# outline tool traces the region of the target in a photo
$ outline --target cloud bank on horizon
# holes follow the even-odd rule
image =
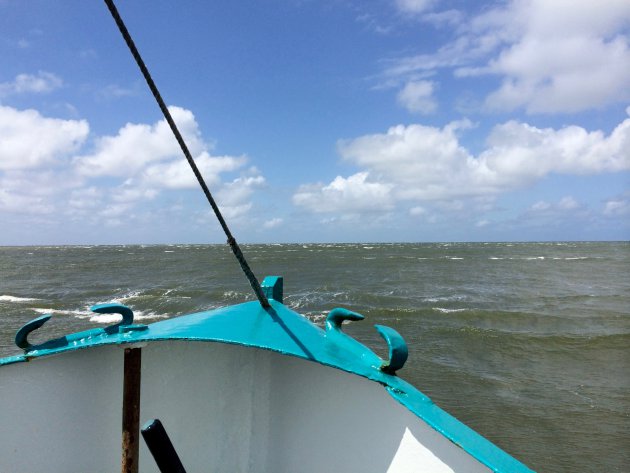
[[[584,2],[521,0],[483,3],[473,8],[459,1],[397,0],[369,7],[360,2],[295,3],[288,1],[262,7],[275,9],[279,18],[253,15],[219,33],[245,42],[266,41],[246,34],[268,29],[288,16],[309,41],[290,48],[296,31],[285,27],[256,50],[235,57],[232,45],[212,65],[188,58],[202,78],[234,67],[236,93],[218,91],[207,99],[213,106],[195,106],[195,96],[206,101],[205,81],[165,75],[161,88],[190,87],[190,97],[182,93],[181,104],[168,107],[227,219],[244,241],[355,241],[628,239],[630,235],[630,3],[623,1]],[[0,4],[5,20],[18,19],[0,33],[1,49],[10,66],[0,73],[0,215],[5,229],[0,244],[183,242],[223,241],[168,125],[155,112],[104,13],[97,15],[96,29],[113,38],[104,44],[77,37],[79,30],[47,23],[73,20],[20,14],[25,5],[11,1]],[[322,102],[335,112],[286,117],[282,108]],[[258,120],[254,128],[244,126],[242,117],[216,111],[232,111],[235,105]],[[308,35],[307,23],[317,30],[334,20],[347,29]],[[201,1],[190,15],[219,15]],[[142,25],[141,5],[127,11],[134,25]],[[189,43],[207,42],[204,31],[193,30]],[[105,65],[115,70],[110,77],[93,78]],[[146,45],[155,31],[137,26]],[[147,46],[149,57],[159,62],[161,49]],[[339,50],[325,48],[332,34]],[[157,10],[157,22],[173,13]],[[225,137],[232,152],[219,151]],[[345,51],[362,51],[352,61]],[[247,77],[247,66],[261,75]],[[311,66],[318,76],[305,78]]]

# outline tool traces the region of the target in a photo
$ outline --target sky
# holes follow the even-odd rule
[[[208,1],[118,0],[117,6],[235,237],[241,243],[608,240],[630,240],[630,1],[518,0],[473,2],[453,0],[306,0]],[[0,245],[176,243],[220,243],[226,240],[102,0],[0,0]]]

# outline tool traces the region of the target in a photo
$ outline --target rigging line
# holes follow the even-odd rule
[[[182,150],[206,197],[212,208],[227,238],[228,243],[240,265],[257,297],[262,307],[266,308],[270,307],[269,302],[262,289],[258,280],[250,268],[238,244],[232,234],[206,184],[185,142],[159,92],[124,23],[117,9],[112,0],[104,0],[124,39],[143,75],[151,91]]]

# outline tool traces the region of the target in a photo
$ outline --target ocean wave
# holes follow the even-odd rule
[[[91,311],[89,307],[81,309],[59,309],[34,307],[30,309],[37,313],[42,315],[46,314],[70,316],[79,319],[102,324],[110,324],[119,322],[122,318],[120,314],[99,314]],[[150,311],[133,310],[134,321],[146,319],[161,319],[170,317],[173,314],[162,314]]]
[[[121,320],[121,316],[118,314],[98,314],[90,313],[89,321],[102,324],[110,324],[119,322]],[[153,312],[149,312],[134,310],[134,322],[138,320],[144,320],[149,319],[153,320],[158,319],[163,319],[172,316],[168,314],[160,314]],[[84,317],[78,317],[81,318],[86,318]]]
[[[49,308],[39,308],[35,307],[30,309],[37,313],[42,314],[60,314],[73,316],[77,318],[88,318],[94,313],[89,310],[89,308],[80,310],[57,309]]]
[[[451,301],[462,301],[467,299],[467,297],[463,295],[455,294],[454,295],[442,296],[429,297],[423,298],[422,299],[423,302],[431,302],[436,303],[434,302]]]
[[[461,312],[469,310],[469,309],[464,308],[460,308],[454,309],[449,308],[433,307],[432,309],[439,312],[444,313],[448,313]]]
[[[141,295],[141,291],[137,290],[133,291],[131,291],[119,297],[113,298],[112,302],[118,303],[122,303],[130,299],[140,297]]]
[[[14,303],[25,302],[34,301],[40,299],[34,298],[22,297],[7,295],[1,295],[0,298],[0,302],[16,302]]]
[[[328,314],[327,312],[311,311],[313,312],[306,312],[302,314],[301,315],[309,320],[314,323],[319,325],[323,325],[325,321]]]

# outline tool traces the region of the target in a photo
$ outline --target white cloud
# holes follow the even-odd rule
[[[182,158],[172,161],[151,165],[141,172],[143,182],[149,185],[154,185],[165,188],[174,189],[194,188],[199,185],[195,176],[186,160]],[[248,160],[244,157],[220,156],[210,156],[207,152],[203,152],[194,160],[208,186],[218,185],[221,181],[220,176],[221,173],[235,171],[241,168]]]
[[[486,219],[482,219],[482,220],[477,221],[475,225],[476,227],[481,228],[488,226],[491,222],[490,221]]]
[[[563,210],[574,210],[578,208],[579,208],[579,203],[571,196],[566,196],[562,198],[558,204],[558,207]]]
[[[164,119],[152,125],[127,123],[115,136],[106,136],[96,140],[96,153],[77,157],[75,161],[79,173],[86,176],[125,176],[132,175],[147,167],[150,163],[161,162],[181,156],[182,152],[168,125]],[[193,113],[180,107],[170,107],[169,109],[193,156],[198,155],[207,149],[201,138]]]
[[[531,206],[531,210],[537,212],[543,212],[549,210],[552,206],[549,202],[543,201],[539,201],[537,202]]]
[[[486,97],[486,106],[491,109],[508,110],[522,108],[531,113],[562,113],[583,111],[630,99],[630,46],[627,33],[627,26],[630,19],[630,2],[623,0],[606,0],[598,2],[578,2],[567,0],[513,0],[505,4],[486,10],[462,23],[455,31],[455,37],[434,53],[403,57],[391,63],[384,74],[390,83],[395,80],[406,81],[420,74],[432,73],[441,68],[452,68],[458,78],[491,74],[501,77],[501,86]]]
[[[24,215],[50,214],[58,210],[57,206],[59,199],[63,198],[82,185],[80,181],[76,180],[72,174],[63,169],[47,170],[30,169],[28,170],[7,170],[0,172],[0,188],[2,195],[0,199],[0,210]]]
[[[602,38],[591,38],[579,33],[572,37],[548,38],[544,36],[526,37],[503,52],[489,64],[487,71],[504,76],[502,86],[487,97],[486,104],[490,109],[509,110],[523,107],[530,113],[575,112],[599,107],[630,98],[627,85],[630,81],[630,49],[627,38],[618,36],[608,41]]]
[[[622,198],[613,199],[606,201],[604,206],[603,213],[608,216],[621,216],[630,215],[630,200]]]
[[[552,173],[575,174],[593,174],[603,172],[616,172],[630,169],[630,118],[627,118],[615,128],[609,136],[600,131],[589,131],[577,126],[568,126],[557,130],[550,128],[541,129],[530,125],[514,121],[495,126],[488,139],[489,148],[479,156],[488,171],[493,173],[496,178],[511,181],[519,181],[523,179],[536,179]]]
[[[0,83],[0,97],[5,97],[11,95],[30,93],[35,93],[40,94],[50,92],[62,86],[63,82],[61,78],[52,73],[44,71],[39,71],[36,75],[28,74],[20,74],[11,82]]]
[[[154,198],[158,195],[158,191],[151,188],[136,187],[131,184],[127,186],[126,183],[115,189],[111,196],[111,201],[118,203],[133,203],[142,200],[150,200]]]
[[[436,0],[396,0],[396,5],[400,12],[417,14],[425,11],[432,7]]]
[[[339,152],[344,160],[359,167],[359,172],[347,178],[338,175],[330,184],[310,184],[301,186],[293,197],[294,204],[315,212],[342,213],[392,209],[397,202],[409,201],[415,203],[431,201],[438,202],[445,211],[461,211],[464,207],[461,199],[475,198],[469,203],[482,211],[492,208],[494,196],[526,187],[551,174],[583,175],[630,170],[630,117],[619,124],[608,137],[602,131],[588,131],[575,125],[559,129],[542,129],[523,123],[512,121],[496,126],[487,139],[487,148],[476,156],[459,143],[458,133],[473,125],[469,121],[454,122],[440,128],[415,124],[407,126],[399,125],[382,134],[367,135],[339,142]],[[571,196],[567,196],[557,205],[560,209],[571,210],[580,206]],[[413,207],[409,214],[416,215],[422,214],[422,207]],[[535,205],[534,210],[544,210],[545,202]]]
[[[416,207],[412,207],[409,211],[409,214],[412,216],[419,216],[424,215],[428,212],[427,211],[424,207],[418,206],[414,206]]]
[[[464,15],[461,11],[453,9],[445,10],[446,11],[436,12],[424,13],[421,18],[423,22],[431,23],[438,28],[446,26],[447,27],[456,27],[461,24],[462,20],[464,19]]]
[[[246,215],[252,207],[252,203],[250,200],[255,190],[265,185],[265,178],[261,175],[256,174],[249,176],[239,177],[230,182],[223,185],[216,193],[216,201],[219,206],[222,213],[227,219],[234,220]],[[257,173],[257,169],[252,171]]]
[[[26,110],[22,111],[9,107],[0,105],[0,170],[4,170],[34,168],[55,162],[75,151],[83,144],[89,132],[89,126],[85,120],[66,120],[44,117],[34,110]]]
[[[221,205],[220,208],[222,214],[228,221],[233,222],[242,218],[249,214],[252,207],[252,202],[242,204],[238,205]]]
[[[52,212],[54,208],[44,197],[29,195],[23,193],[11,192],[8,189],[0,188],[0,211],[9,213],[26,214],[40,214],[44,215]]]
[[[117,188],[112,201],[119,203],[138,202],[155,198],[159,190],[176,190],[197,188],[198,183],[168,125],[164,119],[152,125],[127,123],[116,135],[103,137],[96,140],[96,151],[92,154],[82,156],[75,158],[75,165],[78,173],[88,178],[104,176],[125,177],[128,183]],[[222,174],[241,170],[247,162],[246,156],[212,156],[208,151],[209,145],[203,141],[198,125],[192,112],[178,107],[168,107],[189,148],[206,183],[211,189],[226,218],[239,218],[246,214],[253,206],[249,200],[256,188],[260,187],[266,181],[255,168],[248,171],[251,175],[239,177],[225,184],[221,178]],[[112,209],[121,209],[119,205]]]
[[[368,180],[369,172],[361,172],[345,178],[338,176],[328,185],[315,184],[301,186],[293,197],[293,203],[318,213],[336,212],[344,214],[377,212],[392,208],[391,185]]]
[[[268,229],[270,229],[275,228],[283,224],[283,219],[281,218],[273,218],[269,220],[268,220],[263,223],[263,228]]]
[[[437,109],[437,103],[433,96],[434,88],[434,83],[426,80],[421,80],[419,81],[410,81],[400,91],[397,96],[398,103],[411,112],[425,114],[429,114],[433,112]]]
[[[68,201],[69,211],[72,214],[83,214],[87,212],[91,212],[95,209],[98,209],[102,204],[104,193],[103,189],[93,186],[73,190]]]
[[[95,138],[95,152],[78,155],[85,144],[90,129],[86,121],[56,119],[43,117],[35,110],[20,110],[0,105],[0,212],[35,216],[54,215],[56,219],[93,222],[97,218],[111,225],[125,224],[144,215],[143,204],[158,197],[163,193],[198,187],[197,182],[167,124],[163,120],[153,124],[128,124],[122,127],[116,135]],[[196,159],[197,165],[216,197],[226,217],[241,218],[251,210],[253,192],[265,184],[265,179],[256,168],[243,169],[247,162],[246,156],[213,156],[206,150],[210,147],[203,139],[192,113],[182,108],[171,107],[171,112]],[[240,173],[240,177],[231,176],[226,184],[223,176],[228,173]]]
[[[548,228],[552,227],[574,225],[578,222],[582,225],[593,225],[598,217],[586,205],[582,205],[570,196],[566,196],[556,201],[551,201],[541,200],[536,202],[519,215],[518,219],[521,224],[532,227]]]
[[[468,167],[475,164],[472,157],[459,143],[455,133],[460,128],[470,126],[470,122],[453,122],[442,129],[420,125],[398,126],[390,128],[386,134],[366,135],[353,140],[339,142],[339,151],[343,159],[366,169],[373,181],[386,188],[399,199],[437,199],[463,192],[467,193],[466,181],[470,174]],[[457,181],[457,187],[452,186]]]
[[[128,88],[115,84],[110,84],[96,93],[98,98],[107,100],[133,96],[138,94],[137,87],[132,88]]]

